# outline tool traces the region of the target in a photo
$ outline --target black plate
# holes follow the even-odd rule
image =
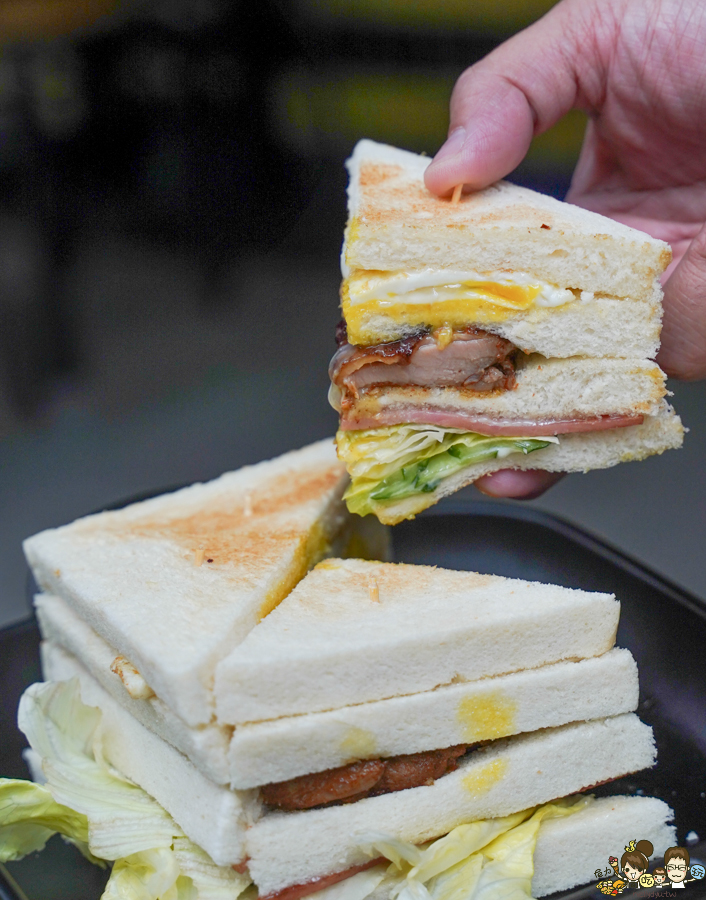
[[[706,604],[594,537],[549,514],[519,505],[452,501],[441,504],[415,520],[398,525],[393,532],[395,558],[399,561],[433,565],[556,583],[564,586],[615,593],[623,605],[617,643],[631,650],[639,666],[641,689],[639,715],[654,728],[658,749],[658,766],[600,789],[596,793],[644,793],[664,799],[674,809],[679,843],[683,845],[692,831],[701,838],[690,847],[693,858],[706,858],[706,733]],[[28,776],[20,755],[24,741],[13,725],[17,701],[24,687],[39,678],[38,653],[39,636],[33,619],[0,633],[0,773],[16,777]],[[31,900],[97,900],[106,877],[55,838],[44,853],[7,868]],[[602,896],[593,886],[555,896],[573,900]],[[686,898],[706,897],[706,886],[696,882],[687,885]],[[0,900],[18,897],[0,871]],[[651,892],[628,892],[636,898]]]

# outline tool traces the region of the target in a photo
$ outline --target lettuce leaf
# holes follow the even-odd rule
[[[54,833],[65,835],[94,861],[115,861],[102,900],[234,900],[250,885],[250,879],[228,867],[217,866],[203,850],[191,841],[160,805],[142,789],[125,778],[103,759],[101,742],[101,710],[82,704],[77,679],[67,682],[31,685],[21,700],[18,720],[34,751],[40,756],[47,786],[19,780],[0,779],[0,861],[15,860],[42,847]]]
[[[204,850],[184,836],[174,838],[172,849],[182,875],[190,879],[196,891],[194,896],[201,900],[232,900],[240,895],[251,883],[249,876],[237,873],[233,868],[217,866]]]
[[[360,834],[359,845],[369,856],[383,856],[391,862],[386,878],[391,882],[391,896],[399,900],[491,900],[531,900],[531,884],[534,871],[533,856],[540,825],[545,818],[569,816],[583,809],[594,800],[590,797],[571,797],[498,819],[482,820],[458,826],[446,835],[420,848],[411,843],[379,833]]]
[[[179,864],[169,848],[160,847],[150,850],[144,850],[117,860],[114,864],[110,879],[102,896],[102,900],[154,900],[181,900],[188,897],[189,884],[182,885],[182,895],[176,883],[180,880]]]
[[[518,453],[526,454],[558,442],[556,437],[531,438],[519,437],[488,436],[456,429],[425,425],[408,424],[357,431],[338,431],[337,438],[338,452],[353,479],[344,496],[350,511],[362,515],[373,512],[377,505],[398,501],[411,496],[433,492],[443,480],[469,465]]]
[[[82,704],[77,679],[69,682],[33,684],[21,698],[17,721],[33,749],[42,757],[42,767],[47,780],[47,787],[56,801],[86,816],[88,820],[88,841],[91,852],[101,859],[114,860],[147,850],[170,847],[175,833],[181,833],[167,812],[153,798],[114,769],[103,759],[101,749],[101,710]]]
[[[49,791],[45,787],[23,780],[0,778],[0,862],[15,861],[32,852],[43,849],[48,839],[58,832],[83,845],[88,842],[88,821],[84,815],[56,802]]]

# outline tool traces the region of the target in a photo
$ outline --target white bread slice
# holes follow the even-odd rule
[[[516,389],[495,393],[480,393],[455,387],[381,386],[367,391],[351,404],[349,415],[351,420],[384,414],[400,406],[411,406],[434,410],[458,411],[466,414],[515,419],[525,422],[553,418],[568,418],[617,414],[628,415],[633,414],[656,415],[660,412],[662,400],[666,393],[665,376],[659,366],[647,360],[573,358],[569,359],[547,359],[539,355],[533,355],[528,358],[519,358]]]
[[[661,855],[666,848],[676,844],[676,828],[670,824],[674,814],[667,804],[656,798],[637,796],[617,796],[595,799],[580,811],[566,818],[543,819],[539,829],[534,855],[534,872],[531,889],[531,896],[537,898],[596,881],[595,869],[605,869],[610,856],[620,856],[627,841],[627,835],[640,835],[640,839],[649,840],[656,849],[655,855]],[[364,900],[390,900],[390,882],[375,888]],[[326,900],[323,892],[309,895],[314,900]]]
[[[413,518],[418,513],[483,476],[502,469],[541,470],[556,472],[586,472],[594,469],[609,468],[620,463],[640,460],[667,450],[682,447],[684,430],[680,419],[665,401],[657,416],[647,416],[642,424],[596,432],[561,435],[558,443],[528,454],[515,453],[503,459],[495,459],[469,466],[442,481],[433,492],[417,494],[394,503],[378,504],[374,511],[380,521],[388,525],[396,524],[406,518]]]
[[[484,329],[510,340],[514,345],[527,352],[539,352],[548,357],[562,357],[583,356],[607,358],[633,358],[652,359],[656,356],[660,343],[662,312],[662,289],[656,285],[652,300],[619,299],[598,295],[559,307],[549,308],[533,307],[502,322],[483,325]]]
[[[232,728],[210,724],[192,727],[186,724],[160,698],[132,699],[120,678],[110,668],[118,654],[76,614],[64,600],[54,595],[43,594],[35,597],[35,609],[42,637],[54,645],[59,646],[80,661],[98,683],[139,722],[183,753],[207,779],[217,784],[228,784],[230,780],[228,757]]]
[[[340,766],[357,759],[387,757],[494,739],[576,721],[602,718],[636,710],[638,701],[637,666],[628,650],[614,649],[601,656],[576,662],[568,661],[469,683],[448,685],[435,690],[323,712],[240,726],[234,732],[229,755],[233,787],[248,788]]]
[[[667,848],[676,844],[676,828],[670,824],[674,814],[667,804],[656,798],[637,796],[619,796],[599,799],[574,815],[563,819],[545,819],[540,828],[534,856],[535,871],[532,883],[532,897],[540,897],[596,880],[593,874],[597,868],[605,869],[610,856],[622,856],[622,849],[632,835],[650,841],[655,849],[655,855],[661,856]]]
[[[357,144],[347,165],[350,174],[349,197],[349,217],[342,257],[344,274],[353,269],[394,271],[433,268],[473,269],[482,273],[496,271],[525,272],[552,284],[622,298],[645,300],[652,298],[659,276],[672,258],[668,244],[610,219],[503,181],[476,193],[463,195],[457,205],[433,195],[424,187],[423,176],[430,159],[364,139]]]
[[[213,716],[212,680],[216,664],[285,596],[312,565],[328,554],[331,543],[350,520],[340,499],[348,479],[329,439],[270,461],[229,473],[207,484],[199,484],[116,511],[89,516],[63,527],[46,531],[24,541],[25,553],[42,590],[63,597],[100,636],[133,664],[158,696],[189,725],[207,724]]]
[[[319,876],[342,871],[369,861],[358,845],[362,833],[373,830],[417,843],[442,835],[463,822],[504,815],[561,797],[655,764],[655,751],[652,730],[631,713],[608,719],[563,726],[495,742],[471,754],[456,771],[441,778],[432,785],[366,799],[351,804],[293,813],[267,812],[248,831],[246,840],[250,872],[263,897],[290,885],[306,883]]]
[[[431,689],[439,685],[508,673],[566,659],[601,655],[614,645],[620,606],[613,596],[494,576],[440,569],[433,567],[332,559],[317,566],[267,618],[217,666],[215,689],[219,722],[234,724],[341,707]]]
[[[142,725],[104,690],[78,661],[59,646],[45,641],[41,646],[42,669],[46,680],[60,681],[78,677],[83,703],[101,708],[104,714],[102,721],[102,749],[109,762],[158,801],[169,813],[189,838],[202,847],[218,865],[239,864],[245,857],[244,839],[247,829],[261,812],[256,791],[233,791],[209,781],[185,756]]]
[[[655,286],[652,300],[621,299],[597,295],[557,307],[531,307],[498,322],[482,322],[482,328],[505,338],[526,352],[538,352],[548,357],[566,357],[581,356],[608,358],[627,358],[654,359],[659,348],[662,316],[661,287]],[[414,329],[401,327],[396,320],[383,314],[371,312],[361,315],[358,342],[367,345],[382,343],[398,340]]]

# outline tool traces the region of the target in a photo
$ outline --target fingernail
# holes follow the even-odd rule
[[[447,159],[458,154],[464,145],[466,138],[466,130],[464,126],[459,126],[453,131],[434,157],[434,162]]]

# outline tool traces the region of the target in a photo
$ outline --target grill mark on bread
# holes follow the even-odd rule
[[[256,486],[244,496],[231,500],[226,496],[218,496],[201,503],[193,514],[169,516],[168,512],[134,519],[104,518],[99,522],[89,521],[76,527],[93,538],[102,533],[122,540],[132,538],[149,539],[167,542],[183,549],[185,558],[199,566],[207,553],[211,564],[209,568],[231,562],[258,568],[261,562],[265,565],[286,546],[294,542],[306,542],[309,530],[298,526],[296,522],[301,506],[318,499],[334,487],[341,477],[343,466],[337,463],[320,471],[303,473],[293,470],[268,481],[267,486],[260,489]]]
[[[403,608],[412,591],[421,595],[434,589],[439,577],[436,567],[423,565],[411,566],[405,564],[368,562],[361,565],[359,560],[346,561],[334,559],[318,564],[310,575],[306,592],[297,589],[290,600],[305,607],[309,615],[318,617],[323,621],[348,621],[350,616],[356,617],[360,615],[359,605],[368,609],[381,609],[398,604]],[[444,578],[449,590],[474,590],[494,584],[494,576],[475,572],[444,570]],[[379,595],[385,601],[378,604],[371,604],[369,586],[371,577],[377,582]]]
[[[377,186],[390,179],[403,174],[403,167],[393,164],[381,164],[368,164],[361,170],[360,177],[360,184],[363,186]]]
[[[365,225],[380,224],[390,221],[408,222],[410,214],[433,213],[433,219],[424,222],[425,230],[435,224],[453,228],[505,224],[516,225],[519,218],[524,226],[541,230],[542,225],[554,227],[556,223],[555,217],[548,210],[537,209],[526,203],[511,201],[493,210],[486,210],[474,215],[472,209],[487,198],[488,194],[498,189],[492,186],[477,194],[465,195],[463,204],[452,205],[447,198],[439,198],[426,189],[421,181],[414,178],[399,166],[371,163],[361,163],[359,175],[359,183],[362,190],[354,221],[364,220]],[[370,187],[375,189],[369,196],[364,189]],[[594,238],[609,237],[597,233]]]
[[[261,787],[261,798],[265,804],[288,811],[292,811],[355,802],[360,799],[432,784],[437,780],[458,767],[457,759],[468,751],[468,745],[463,744],[447,748],[397,756],[385,759],[359,761],[322,772],[299,776],[283,782],[269,784]]]

